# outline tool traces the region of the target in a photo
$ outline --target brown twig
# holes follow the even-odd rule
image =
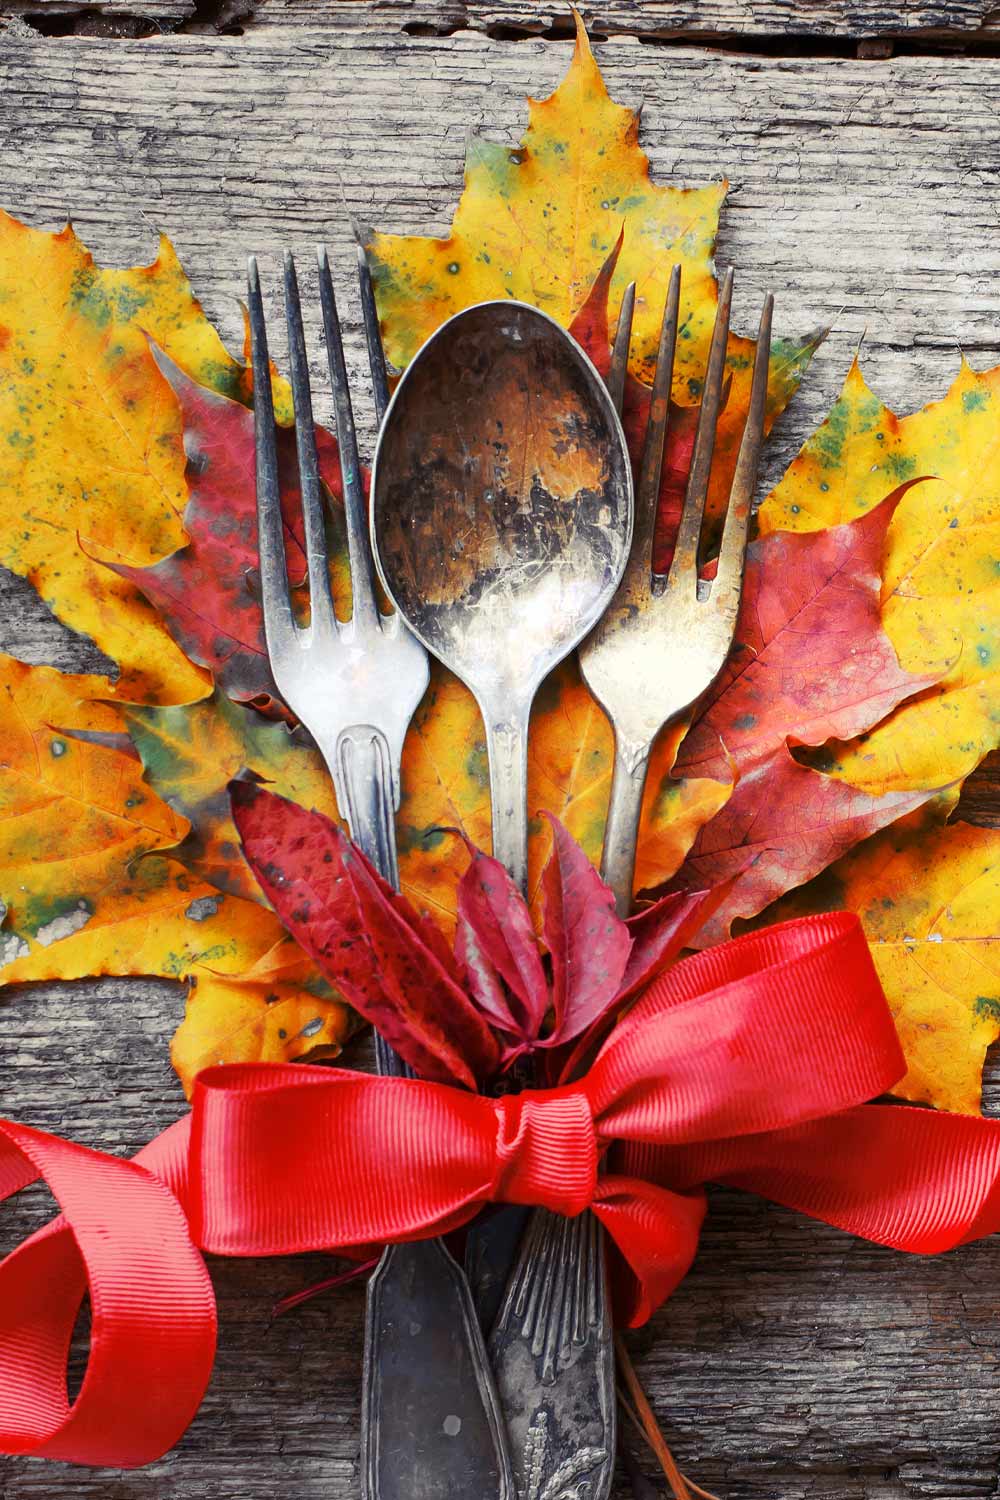
[[[646,1441],[656,1457],[670,1486],[673,1500],[718,1500],[709,1493],[684,1476],[679,1469],[668,1446],[640,1382],[621,1334],[615,1334],[615,1340],[618,1365],[627,1393],[619,1388],[619,1402]]]

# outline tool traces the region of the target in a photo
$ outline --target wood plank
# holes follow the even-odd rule
[[[996,42],[998,11],[992,0],[600,0],[580,8],[595,38],[630,34],[651,43],[689,39],[742,44],[765,40],[792,50],[796,38],[809,38],[818,44],[839,40],[848,43],[871,38],[897,38],[903,43],[959,45]],[[362,16],[373,32],[405,31],[413,35],[444,36],[471,29],[502,40],[526,36],[559,37],[573,29],[567,4],[536,5],[530,0],[199,0],[58,0],[2,0],[0,15],[27,16],[42,29],[60,30],[74,16],[77,34],[101,34],[101,19],[148,21],[148,34],[184,26],[207,31],[238,27],[260,29],[278,25],[321,26],[326,29],[354,29]]]
[[[507,43],[469,32],[424,40],[372,29],[363,10],[357,30],[263,29],[229,41],[189,35],[134,42],[5,39],[0,55],[0,201],[37,225],[57,226],[71,209],[79,232],[103,260],[120,264],[155,252],[155,227],[170,231],[208,309],[237,348],[244,254],[263,251],[273,286],[276,253],[287,243],[306,254],[320,237],[333,247],[349,319],[350,363],[361,389],[361,357],[344,207],[393,230],[442,231],[458,191],[467,128],[515,141],[524,121],[523,95],[550,90],[567,64],[568,47],[543,39]],[[905,411],[944,391],[963,347],[980,367],[1000,361],[995,109],[1000,61],[763,59],[647,47],[629,39],[599,49],[615,95],[644,102],[644,138],[659,181],[698,182],[724,171],[734,180],[719,255],[740,268],[737,326],[746,327],[766,285],[778,288],[780,330],[792,333],[831,320],[836,327],[770,449],[773,478],[830,403],[865,326],[864,368],[883,397]],[[994,1312],[1000,1243],[983,1243],[936,1262],[900,1258],[735,1194],[718,1194],[699,1263],[678,1294],[635,1343],[652,1398],[687,1471],[725,1500],[983,1500],[998,1493],[998,1338]],[[224,1322],[218,1371],[207,1404],[178,1450],[148,1471],[102,1474],[12,1459],[0,1469],[1,1500],[271,1500],[280,1491],[304,1500],[346,1500],[356,1494],[360,1293],[355,1289],[268,1326],[272,1300],[326,1270],[320,1259],[214,1266]],[[176,985],[98,981],[0,991],[0,1054],[5,1064],[3,1113],[118,1151],[131,1151],[183,1108],[165,1049],[183,1001]],[[19,581],[0,588],[0,645],[76,670],[100,664],[94,652],[55,625]],[[37,1195],[8,1221],[8,1240],[45,1211]]]
[[[705,38],[771,38],[778,42],[799,37],[856,39],[876,36],[951,37],[980,33],[995,24],[996,8],[987,0],[902,0],[887,4],[877,0],[709,0],[602,0],[579,8],[595,38],[632,34],[648,41]],[[478,30],[501,40],[519,36],[552,36],[569,35],[573,27],[566,4],[536,5],[530,0],[431,0],[380,0],[371,18],[382,29],[395,24],[415,35],[449,35],[464,29]],[[353,0],[262,0],[254,14],[254,24],[350,23]]]

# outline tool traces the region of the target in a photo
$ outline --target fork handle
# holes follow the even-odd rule
[[[398,889],[399,878],[394,825],[395,791],[390,748],[382,732],[370,725],[355,725],[342,730],[337,739],[331,768],[338,804],[349,825],[352,839],[385,879]]]
[[[625,743],[616,736],[614,765],[610,801],[605,831],[601,870],[602,879],[613,891],[617,914],[623,919],[630,914],[632,903],[637,840],[651,746]]]
[[[367,1299],[362,1402],[362,1493],[365,1500],[465,1500],[471,1495],[487,1500],[513,1500],[507,1445],[493,1375],[465,1276],[441,1240],[389,1246],[370,1280]],[[348,822],[353,839],[384,877],[399,888],[394,821],[397,782],[386,736],[370,725],[361,725],[342,730],[328,758],[340,807]],[[379,1036],[375,1051],[380,1074],[406,1075],[410,1071]]]

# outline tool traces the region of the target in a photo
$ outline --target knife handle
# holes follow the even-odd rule
[[[502,1421],[488,1357],[465,1277],[440,1239],[389,1246],[368,1284],[362,1420],[362,1494],[371,1500],[515,1500]]]

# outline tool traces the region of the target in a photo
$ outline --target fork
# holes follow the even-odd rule
[[[724,279],[717,308],[690,471],[672,560],[665,576],[652,572],[653,549],[679,314],[680,266],[673,266],[662,320],[655,372],[636,494],[632,549],[622,582],[606,613],[578,652],[583,678],[611,721],[616,741],[612,785],[600,873],[614,893],[617,913],[627,917],[632,903],[637,837],[651,749],[662,728],[679,722],[717,678],[731,649],[740,605],[745,551],[764,428],[773,298],[767,294],[760,319],[749,406],[728,503],[715,576],[709,583],[698,577],[705,508],[722,397],[733,282],[732,268]],[[612,365],[611,387],[620,401],[634,298],[623,299]]]
[[[349,621],[338,621],[333,602],[305,340],[294,260],[284,256],[284,290],[310,602],[309,624],[297,623],[288,589],[266,328],[256,259],[248,260],[248,296],[253,362],[259,556],[266,644],[272,673],[281,696],[313,737],[331,773],[339,808],[348,821],[351,837],[386,879],[399,888],[394,819],[399,802],[401,754],[406,730],[430,679],[427,653],[396,615],[383,615],[378,606],[362,479],[340,327],[327,253],[319,249],[319,289],[340,458],[353,604]],[[439,1239],[388,1247],[370,1280],[367,1299],[362,1412],[362,1491],[367,1500],[464,1500],[468,1496],[511,1500],[511,1483],[502,1418],[485,1346],[464,1274]],[[365,258],[358,256],[369,356],[380,417],[386,400],[385,368]],[[376,1061],[381,1074],[404,1074],[407,1069],[380,1037],[376,1037]]]

